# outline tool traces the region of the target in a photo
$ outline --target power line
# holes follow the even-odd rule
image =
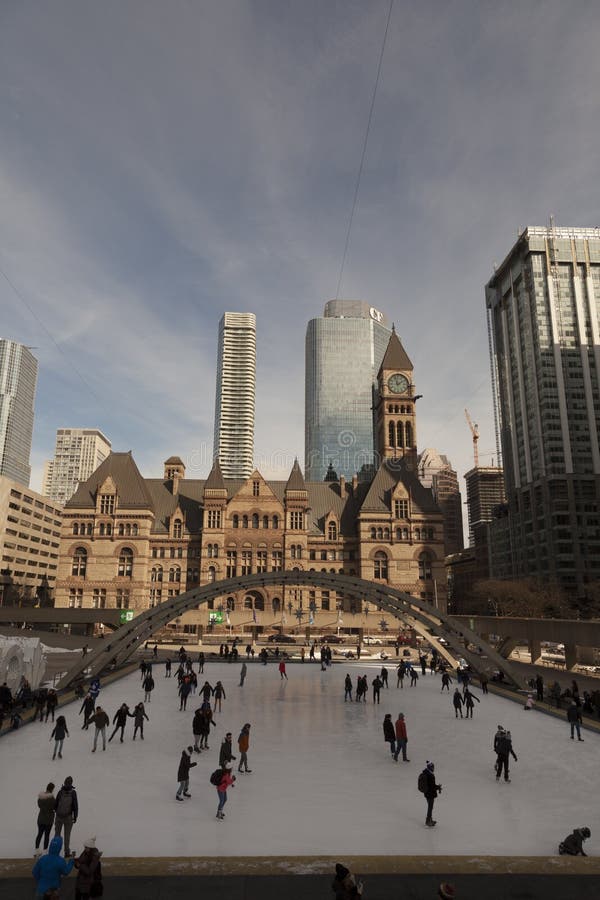
[[[364,164],[376,97],[378,88],[387,38],[394,2],[394,0],[390,0],[390,4],[387,17],[378,64],[376,78],[371,100],[366,131],[362,151],[356,183],[351,211],[347,229],[342,259],[336,292],[335,299],[339,299],[341,285],[349,244],[350,237],[359,191]]]

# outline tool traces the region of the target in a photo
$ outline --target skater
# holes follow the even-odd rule
[[[407,745],[407,732],[404,714],[400,712],[395,724],[396,744],[395,760],[397,761],[400,751],[402,751],[402,759],[407,762],[410,761],[407,757],[406,751]]]
[[[384,741],[390,744],[390,749],[392,757],[396,760],[396,737],[394,725],[391,714],[385,714],[383,724]]]
[[[339,863],[335,865],[336,874],[331,886],[335,894],[335,900],[354,900],[362,895],[363,889],[363,883],[359,879],[358,884],[348,868]]]
[[[373,694],[373,703],[380,703],[380,691],[382,686],[382,682],[379,676],[377,676],[372,680]]]
[[[513,749],[510,731],[506,731],[497,739],[497,754],[496,777],[496,781],[500,780],[502,770],[504,770],[504,779],[506,783],[510,783],[509,770],[509,755],[512,755],[517,762],[517,757]]]
[[[240,754],[240,760],[238,768],[239,773],[243,770],[247,773],[253,772],[248,767],[247,753],[249,748],[249,737],[251,725],[247,722],[243,727],[238,738],[238,747]]]
[[[399,687],[403,690],[403,684],[404,678],[406,674],[406,666],[404,660],[402,660],[397,667],[397,688]]]
[[[73,786],[73,780],[71,776],[67,776],[57,795],[55,803],[55,837],[60,837],[64,826],[65,835],[64,839],[65,847],[64,858],[73,855],[70,850],[70,837],[73,825],[76,823],[78,815],[78,800],[76,791]]]
[[[525,702],[524,707],[525,710],[530,710],[534,708],[534,704],[533,695],[529,693]]]
[[[345,691],[344,697],[345,703],[349,699],[352,703],[352,683],[350,675],[346,674],[344,683],[344,687]],[[359,699],[357,695],[357,700]]]
[[[219,757],[219,766],[222,770],[227,762],[228,763],[237,758],[232,753],[232,735],[229,731],[225,736],[220,748]]]
[[[441,693],[445,688],[449,692],[449,686],[452,682],[451,677],[448,672],[444,671],[442,675],[442,682]]]
[[[96,837],[90,837],[84,843],[84,850],[75,861],[74,865],[77,871],[77,876],[75,884],[75,900],[88,900],[88,898],[101,896],[103,892],[101,864],[100,860],[101,854],[96,847]]]
[[[582,713],[575,700],[572,700],[567,711],[567,719],[570,725],[570,735],[571,739],[574,739],[574,731],[577,730],[577,737],[578,741],[583,741],[580,730],[582,721]]]
[[[101,706],[98,706],[90,722],[95,725],[95,731],[92,752],[96,752],[98,737],[102,736],[103,751],[106,751],[106,729],[110,723],[109,717],[108,716]]]
[[[535,679],[535,685],[537,693],[537,700],[542,703],[544,699],[544,680],[542,675],[538,674]]]
[[[209,749],[208,741],[208,737],[210,733],[210,725],[216,727],[216,724],[213,719],[212,710],[210,704],[204,704],[201,708],[201,717],[200,721],[201,735],[199,747],[202,749]]]
[[[410,671],[410,687],[416,686],[419,676],[417,670],[413,667],[415,666],[411,666]]]
[[[54,751],[52,758],[54,760],[58,754],[59,759],[62,759],[62,752],[64,740],[69,734],[66,722],[65,717],[61,715],[57,718],[55,726],[51,734],[50,740],[55,739]]]
[[[143,702],[139,702],[135,707],[133,712],[134,722],[133,742],[136,740],[137,731],[140,731],[141,740],[144,740],[143,726],[144,718],[149,722],[149,718],[146,713]]]
[[[172,663],[170,658],[167,658],[165,662],[165,678],[170,678],[172,673]]]
[[[217,786],[217,790],[219,801],[216,817],[218,819],[223,819],[225,816],[223,809],[227,801],[227,790],[229,786],[233,787],[236,778],[231,771],[232,767],[230,761],[224,765],[221,781]]]
[[[180,683],[178,692],[180,699],[180,704],[179,711],[185,711],[187,704],[187,700],[191,692],[191,680],[189,675],[183,677]]]
[[[133,713],[130,712],[127,704],[123,703],[115,714],[112,721],[115,727],[108,741],[111,742],[116,733],[120,730],[120,742],[123,743],[124,731],[127,719],[127,717],[132,717]]]
[[[436,783],[434,772],[435,767],[433,762],[427,761],[426,766],[419,778],[419,788],[424,795],[427,801],[426,825],[432,827],[436,825],[436,821],[432,817],[433,810],[435,799],[442,790],[442,785]]]
[[[95,706],[95,700],[89,692],[84,699],[79,712],[79,715],[84,714],[84,722],[81,730],[87,730],[89,726],[89,721],[94,712]]]
[[[463,718],[462,707],[464,701],[457,687],[454,692],[453,699],[453,704],[455,711],[455,716],[457,719],[460,712],[460,718]]]
[[[204,703],[210,703],[210,700],[213,693],[214,692],[212,686],[206,680],[200,692],[202,696]]]
[[[204,671],[205,660],[205,656],[204,652],[200,651],[199,654],[198,658],[199,670],[198,668],[199,674],[202,674]]]
[[[43,723],[44,719],[44,714],[47,697],[47,689],[38,689],[35,693],[35,710],[32,721],[36,721],[38,714],[40,723]]]
[[[50,843],[48,853],[37,860],[33,868],[32,873],[36,883],[36,898],[43,898],[49,896],[51,891],[55,891],[57,897],[61,885],[62,877],[70,873],[74,864],[73,860],[68,861],[60,856],[63,843],[61,836],[55,836]]]
[[[480,675],[480,683],[483,695],[487,695],[489,693],[488,688],[488,678],[486,674],[482,672]]]
[[[301,663],[304,664],[305,662],[306,651],[304,646],[302,646],[301,651]]]
[[[465,707],[466,714],[466,718],[473,718],[474,700],[479,703],[479,698],[467,689],[464,693],[463,700]]]
[[[251,650],[252,650],[252,646],[251,644],[247,644],[245,649],[246,655],[248,661],[250,660]]]
[[[385,688],[389,688],[388,681],[388,671],[386,667],[382,666],[380,677],[382,682],[382,686],[385,686]]]
[[[91,681],[88,693],[94,701],[94,705],[100,693],[101,687],[100,678],[96,677]]]
[[[158,646],[156,642],[155,643],[153,649],[153,657],[155,660],[158,656]]]
[[[315,657],[315,646],[314,642],[310,645],[309,654],[309,662],[310,662],[314,661]]]
[[[55,712],[58,705],[58,696],[56,691],[52,688],[48,690],[46,702],[46,710],[45,721],[47,722],[50,715],[53,723],[54,722]]]
[[[191,768],[198,764],[191,761],[191,755],[194,747],[190,746],[183,750],[180,760],[178,770],[177,777],[179,784],[175,799],[182,802],[184,797],[192,797],[188,790],[189,786],[189,773]]]
[[[368,686],[368,682],[367,675],[363,675],[361,681],[361,685],[362,685],[361,689],[363,702],[367,703]]]
[[[43,850],[48,850],[50,832],[55,819],[55,798],[53,794],[55,785],[51,782],[47,786],[45,791],[40,792],[37,799],[37,804],[39,811],[37,819],[38,830],[35,842],[36,851],[39,848],[42,836],[44,840]]]
[[[241,667],[240,674],[240,680],[239,685],[240,687],[244,685],[245,677],[246,679],[247,670],[247,666],[246,662],[243,662]]]
[[[155,686],[155,683],[151,673],[146,675],[146,676],[142,684],[145,693],[144,698],[144,702],[151,703],[151,694]]]
[[[572,833],[565,838],[559,845],[559,855],[587,856],[583,849],[583,842],[591,837],[591,830],[587,827],[575,828]]]
[[[284,680],[282,679],[288,680],[288,679],[286,671],[286,664],[284,660],[282,659],[279,664],[279,671],[281,679]]]
[[[142,660],[139,665],[139,669],[141,674],[141,681],[143,682],[146,674],[147,666],[145,660]],[[147,649],[147,644],[146,647]]]
[[[419,660],[421,668],[422,675],[424,676],[426,675],[427,665],[427,657],[424,654],[420,655]]]
[[[194,737],[194,744],[193,748],[195,753],[200,753],[201,751],[199,744],[202,738],[203,714],[203,710],[199,708],[195,711],[192,724],[192,728]]]
[[[356,702],[360,703],[362,699],[362,677],[358,675],[356,686]]]
[[[215,699],[214,710],[216,712],[221,712],[222,703],[222,699],[226,699],[225,691],[221,681],[219,680],[216,684],[214,690],[214,695]]]

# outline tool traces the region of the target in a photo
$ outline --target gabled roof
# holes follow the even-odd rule
[[[223,476],[218,457],[215,457],[211,471],[204,485],[204,490],[216,490],[225,491],[226,488]]]
[[[414,472],[407,467],[405,460],[396,460],[392,464],[384,459],[370,485],[360,509],[361,512],[391,512],[391,500],[393,491],[400,480],[410,494],[413,511],[417,510],[426,513],[441,513],[434,499],[431,490],[422,486]]]
[[[389,339],[387,348],[380,367],[379,372],[386,370],[408,370],[412,371],[414,367],[406,352],[403,347],[401,342],[393,328]]]
[[[286,491],[306,491],[306,484],[301,470],[297,458],[296,458],[286,485]]]
[[[138,508],[153,509],[152,499],[147,487],[147,483],[139,471],[130,451],[126,452],[111,452],[107,457],[85,482],[80,484],[71,499],[66,504],[65,508],[95,508],[98,489],[108,478],[112,478],[117,490],[119,506],[123,508]]]
[[[184,466],[184,464],[180,457],[176,456],[172,456],[165,460],[164,465],[175,465]]]

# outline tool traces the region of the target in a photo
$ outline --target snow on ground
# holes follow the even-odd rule
[[[570,740],[567,723],[491,695],[481,697],[472,720],[456,720],[448,693],[441,694],[439,676],[421,677],[416,688],[397,689],[393,661],[389,660],[390,688],[382,691],[381,705],[344,703],[343,681],[346,672],[374,677],[381,663],[338,664],[322,673],[318,664],[288,664],[289,682],[281,681],[276,664],[250,663],[244,687],[238,687],[240,664],[208,663],[198,682],[222,680],[228,695],[209,741],[210,750],[193,756],[198,765],[191,772],[191,800],[175,802],[177,768],[182,749],[192,742],[191,722],[199,695],[190,697],[187,711],[179,712],[176,678],[165,679],[163,665],[154,666],[155,684],[143,741],[132,742],[133,720],[128,721],[124,745],[115,738],[105,752],[90,753],[94,730],[82,731],[78,703],[61,707],[70,731],[61,760],[52,761],[51,725],[33,724],[0,739],[2,790],[0,857],[29,857],[36,832],[37,794],[52,780],[59,787],[67,775],[73,775],[81,811],[73,832],[71,847],[80,852],[84,838],[96,834],[99,848],[108,856],[189,856],[351,854],[450,855],[548,855],[556,852],[558,842],[575,827],[587,825],[598,834],[597,802],[594,790],[600,736],[584,730],[585,744]],[[236,756],[238,732],[246,721],[252,723],[249,759],[252,774],[242,774],[229,792],[225,821],[216,821],[217,794],[208,777],[217,766],[220,742],[228,729],[233,733]],[[512,784],[495,783],[492,742],[498,723],[511,730],[518,763],[511,759]],[[395,719],[401,710],[407,721],[409,763],[394,763],[383,740],[382,723],[386,711]],[[137,673],[103,688],[99,701],[112,717],[123,700],[132,707],[144,698]],[[436,828],[425,828],[425,800],[417,790],[417,776],[429,758],[444,789],[435,807]]]

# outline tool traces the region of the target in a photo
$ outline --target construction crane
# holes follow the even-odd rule
[[[472,434],[474,463],[475,468],[478,468],[479,464],[478,444],[479,432],[477,423],[473,423],[470,415],[467,409],[465,409],[465,413],[466,419]]]

